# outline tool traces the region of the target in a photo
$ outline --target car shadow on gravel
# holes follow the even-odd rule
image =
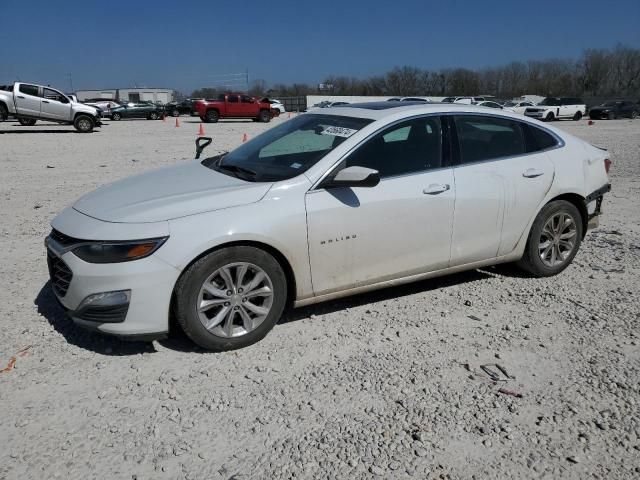
[[[421,293],[427,293],[431,291],[481,280],[492,276],[479,270],[471,270],[463,272],[402,285],[386,288],[339,299],[320,303],[304,307],[289,310],[279,323],[283,324],[308,318],[312,315],[322,315],[384,301]]]
[[[114,337],[83,329],[74,324],[67,316],[65,311],[56,298],[48,281],[41,289],[34,301],[38,311],[53,327],[59,333],[71,344],[96,353],[109,356],[124,356],[156,352],[152,342],[127,341]]]

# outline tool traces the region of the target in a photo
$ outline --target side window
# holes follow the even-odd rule
[[[43,88],[43,98],[47,99],[48,100],[52,100],[64,103],[68,103],[68,100],[64,95],[57,91],[47,88]]]
[[[244,95],[241,98],[241,103],[253,103],[253,99],[251,97]]]
[[[361,166],[377,170],[382,178],[418,172],[442,167],[442,138],[441,125],[439,117],[423,117],[392,126],[377,134],[360,147],[346,159],[345,167],[352,166]]]
[[[227,98],[229,103],[238,103],[239,100],[237,95],[229,95]]]
[[[558,142],[554,136],[535,126],[527,124],[522,124],[526,145],[526,149],[527,153],[545,150],[557,146]]]
[[[454,116],[460,151],[462,164],[466,164],[476,162],[520,155],[525,153],[525,143],[519,122],[497,117],[487,116],[456,115]]]
[[[24,84],[20,84],[19,89],[20,92],[31,96],[38,96],[38,87],[36,86]]]

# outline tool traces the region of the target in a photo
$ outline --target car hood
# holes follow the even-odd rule
[[[610,106],[598,106],[590,108],[590,111],[594,112],[597,111],[611,110],[615,110],[615,108],[614,106],[608,107]]]
[[[202,165],[197,159],[186,164],[164,168],[131,177],[103,186],[79,199],[73,206],[75,210],[99,220],[122,223],[143,223],[163,221],[210,211],[243,205],[259,201],[271,187],[271,183],[257,183],[247,182],[212,170]]]

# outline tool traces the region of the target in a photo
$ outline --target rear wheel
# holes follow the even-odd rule
[[[579,121],[582,117],[582,112],[578,111],[578,113],[577,111],[573,117],[574,122],[575,121]]]
[[[176,298],[175,306],[177,320],[187,335],[196,343],[204,348],[216,351],[230,350],[247,346],[259,341],[270,331],[280,318],[285,307],[287,291],[286,278],[280,265],[271,255],[257,248],[246,246],[226,248],[212,252],[191,265],[178,281],[175,292]]]
[[[149,119],[152,120],[157,120],[159,118],[159,114],[156,112],[151,112],[149,115]]]
[[[637,111],[633,111],[631,114],[631,119],[637,119],[639,115]]]
[[[271,118],[271,113],[267,110],[261,110],[259,114],[258,119],[261,122],[266,123],[270,122]]]
[[[118,121],[121,120],[122,116],[121,114],[116,112],[111,115],[112,120]]]
[[[74,121],[74,126],[77,131],[83,133],[89,133],[93,131],[95,124],[92,118],[86,115],[78,115]]]
[[[8,119],[8,111],[7,107],[3,104],[0,104],[0,121],[4,121]]]
[[[536,277],[543,277],[555,275],[566,269],[577,253],[582,240],[583,228],[582,217],[579,211],[572,203],[562,200],[558,200],[547,204],[536,217],[530,232],[524,254],[518,265],[523,269]]]
[[[36,124],[37,120],[33,119],[23,118],[18,118],[19,123],[23,126],[33,126]]]
[[[210,110],[206,112],[205,118],[205,122],[210,123],[214,123],[218,122],[219,118],[219,114],[218,111],[214,110]]]
[[[180,112],[176,109],[171,112],[171,115],[174,117],[178,117],[180,114]]]
[[[545,118],[545,121],[549,122],[554,120],[555,118],[554,114],[550,112],[550,113],[547,114]]]

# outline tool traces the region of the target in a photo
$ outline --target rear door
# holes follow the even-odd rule
[[[227,112],[227,116],[239,117],[243,116],[242,113],[242,108],[240,102],[240,95],[228,95],[226,104]]]
[[[18,86],[18,90],[15,94],[15,99],[16,111],[18,115],[32,116],[39,117],[41,110],[41,101],[42,99],[39,94],[39,86],[21,83]]]
[[[71,117],[71,102],[64,94],[51,88],[43,87],[42,90],[43,91],[41,105],[41,115],[43,117],[55,120],[61,120],[68,121]]]
[[[504,254],[503,244],[514,246],[513,239],[521,234],[551,185],[553,177],[553,165],[543,152],[538,155],[527,152],[523,122],[491,115],[451,115],[455,132],[453,138],[457,148],[457,166],[453,169],[455,181],[456,197],[452,236],[451,267],[491,259]]]

